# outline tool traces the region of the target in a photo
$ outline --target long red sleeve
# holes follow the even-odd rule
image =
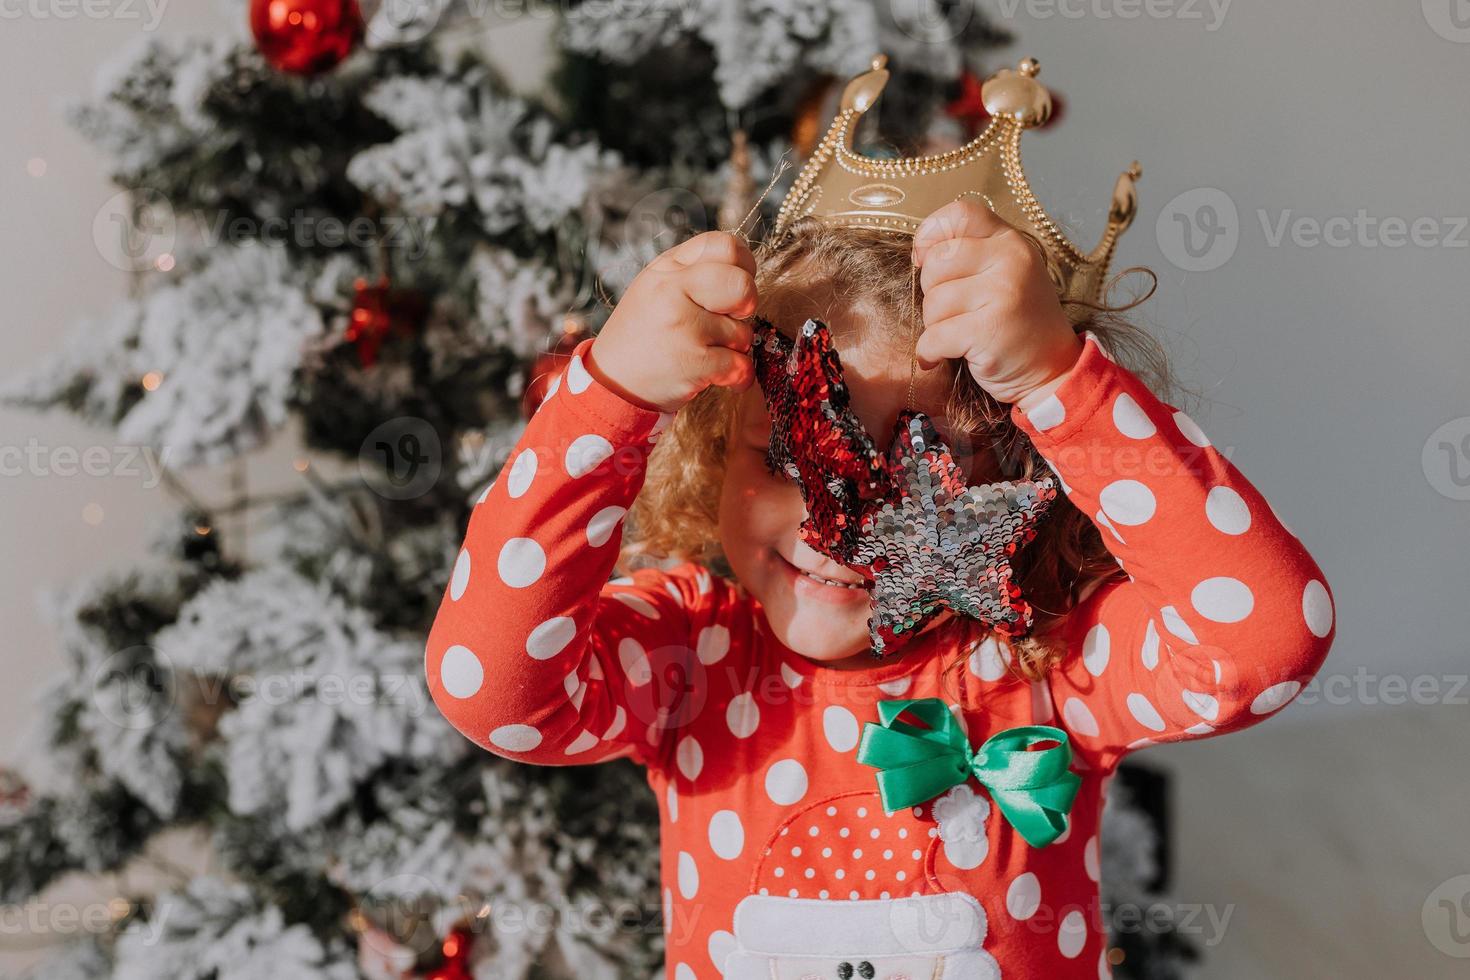
[[[499,755],[537,764],[581,764],[630,754],[647,764],[668,748],[666,734],[678,730],[696,660],[727,644],[721,628],[704,623],[718,582],[707,572],[689,564],[671,573],[648,571],[609,584],[622,536],[622,520],[643,482],[647,452],[663,420],[659,413],[635,406],[596,382],[580,360],[588,342],[579,347],[559,382],[530,422],[500,476],[476,505],[451,579],[427,642],[426,665],[431,696],[452,724],[473,741]]]
[[[1013,408],[1012,415],[1059,477],[1070,500],[1099,526],[1104,542],[1131,579],[1099,587],[1071,616],[1064,628],[1072,650],[1080,646],[1081,656],[1068,658],[1050,676],[1050,688],[1062,722],[1081,751],[1110,764],[1130,748],[1241,729],[1287,704],[1321,666],[1335,629],[1332,599],[1322,572],[1257,491],[1188,416],[1154,397],[1137,377],[1112,362],[1090,333],[1080,359],[1054,395],[1027,413]]]

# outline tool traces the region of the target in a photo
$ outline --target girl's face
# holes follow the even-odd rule
[[[740,583],[762,604],[768,624],[781,642],[795,653],[839,667],[871,666],[867,625],[871,610],[868,575],[827,558],[803,543],[797,531],[807,512],[795,482],[770,472],[764,461],[772,427],[759,385],[741,394],[727,455],[720,505],[719,526],[724,553]],[[899,414],[908,404],[912,342],[908,337],[884,337],[885,323],[863,324],[857,311],[837,306],[822,317],[831,329],[851,395],[851,406],[878,447],[887,449]],[[931,371],[917,370],[913,407],[932,416],[941,435],[948,439],[960,466],[971,469],[970,447],[949,437],[943,414],[952,374],[942,366]],[[769,318],[788,332],[806,319],[786,311]]]

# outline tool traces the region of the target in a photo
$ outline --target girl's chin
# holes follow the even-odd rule
[[[799,612],[783,624],[781,640],[787,648],[813,661],[822,663],[846,659],[867,650],[870,645],[865,614],[860,617],[834,616],[830,611],[818,616],[813,611]]]

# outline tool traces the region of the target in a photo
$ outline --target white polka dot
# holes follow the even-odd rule
[[[1099,735],[1099,726],[1094,716],[1085,703],[1076,697],[1071,697],[1064,703],[1062,713],[1063,718],[1070,730],[1079,735],[1095,737]]]
[[[1123,393],[1118,396],[1113,405],[1113,419],[1115,426],[1121,434],[1133,439],[1146,439],[1156,434],[1156,427],[1144,411],[1130,395]]]
[[[738,812],[727,809],[716,812],[711,819],[708,832],[711,848],[718,857],[725,860],[734,860],[740,856],[745,842],[745,833]]]
[[[613,447],[607,439],[598,434],[587,434],[577,437],[567,448],[564,462],[567,473],[575,479],[592,471],[613,454]]]
[[[1332,631],[1334,616],[1331,597],[1324,584],[1316,580],[1312,580],[1306,586],[1303,594],[1302,607],[1306,624],[1314,636],[1321,638],[1325,637]]]
[[[1227,486],[1216,486],[1207,493],[1205,509],[1207,517],[1212,526],[1223,533],[1231,535],[1239,535],[1244,533],[1251,527],[1251,515],[1248,505],[1238,492]]]
[[[1152,491],[1144,484],[1136,480],[1125,479],[1112,482],[1101,491],[1099,498],[1103,511],[1112,521],[1125,526],[1143,525],[1153,517],[1157,507],[1157,501]]]
[[[1206,720],[1213,721],[1217,719],[1219,708],[1219,701],[1214,696],[1182,688],[1181,693],[1182,700],[1189,709]]]
[[[1025,413],[1032,424],[1039,431],[1045,431],[1061,424],[1065,418],[1065,405],[1053,394],[1038,404],[1029,412]]]
[[[548,400],[559,391],[563,378],[563,373],[559,372],[553,376],[541,404],[545,405]],[[539,413],[541,405],[536,410]]]
[[[860,736],[859,724],[854,714],[848,708],[838,705],[830,705],[823,711],[823,727],[826,738],[830,746],[839,753],[849,752],[857,746]]]
[[[983,639],[972,652],[968,660],[969,670],[982,681],[991,682],[998,681],[1006,675],[1011,658],[1009,644],[1000,644],[993,635]]]
[[[1297,696],[1301,689],[1301,685],[1298,681],[1292,680],[1274,685],[1260,692],[1253,700],[1250,706],[1251,713],[1258,715],[1264,715],[1275,711]]]
[[[644,648],[637,640],[630,637],[620,640],[618,647],[618,654],[621,667],[630,684],[636,687],[646,684],[652,679],[652,669]]]
[[[877,687],[885,693],[894,697],[901,697],[907,693],[913,682],[913,678],[911,675],[878,684]]]
[[[725,965],[727,957],[738,948],[738,942],[731,933],[723,930],[716,930],[711,935],[708,942],[709,955],[717,970],[723,975],[725,971]]]
[[[718,662],[727,654],[730,647],[730,633],[728,627],[718,624],[701,628],[696,641],[696,655],[701,664],[708,666]]]
[[[476,500],[476,504],[482,504],[487,498],[489,494],[495,485],[495,481],[493,480],[485,486]]]
[[[678,854],[677,863],[677,882],[680,893],[685,899],[692,899],[697,894],[699,885],[699,875],[697,866],[692,855],[682,851]]]
[[[542,739],[541,733],[533,726],[522,724],[507,724],[494,729],[489,736],[489,741],[497,747],[507,751],[524,752],[535,749],[540,743]]]
[[[599,743],[597,737],[584,730],[565,748],[565,754],[569,756],[579,754],[589,750]]]
[[[609,741],[622,733],[626,726],[627,718],[626,710],[622,705],[618,705],[615,711],[614,718],[609,727],[603,734],[602,738]]]
[[[1253,595],[1248,587],[1238,579],[1222,576],[1207,579],[1199,583],[1191,592],[1191,603],[1200,614],[1211,621],[1222,623],[1233,623],[1243,621],[1253,609]]]
[[[592,547],[599,547],[606,543],[611,537],[618,524],[626,514],[626,508],[619,506],[609,506],[598,511],[588,522],[586,530],[586,536],[589,543]]]
[[[793,759],[784,759],[775,763],[768,769],[765,779],[765,787],[768,797],[778,805],[786,806],[794,804],[804,797],[808,789],[808,776],[801,763]]]
[[[569,617],[553,617],[534,628],[528,636],[525,645],[526,651],[533,659],[546,660],[556,656],[572,641],[576,634],[576,623]]]
[[[647,618],[656,620],[661,617],[657,609],[648,599],[635,593],[622,591],[608,593],[615,599]]]
[[[690,966],[684,963],[679,963],[675,969],[674,980],[698,980],[697,976]]]
[[[1089,878],[1096,883],[1100,880],[1100,863],[1099,840],[1098,836],[1092,836],[1084,846],[1084,869]]]
[[[1159,661],[1160,643],[1160,638],[1157,627],[1151,617],[1146,626],[1145,634],[1140,654],[1142,662],[1145,668],[1151,671],[1157,667]]]
[[[535,583],[545,570],[546,556],[540,545],[533,539],[522,537],[508,539],[501,549],[497,561],[497,571],[504,584],[512,588],[525,588]]]
[[[1085,668],[1093,677],[1100,677],[1108,664],[1110,653],[1110,635],[1105,625],[1097,624],[1088,631],[1083,641],[1083,660]]]
[[[783,663],[780,667],[780,672],[783,680],[789,688],[793,689],[800,685],[802,679],[802,675],[788,664]]]
[[[737,738],[747,738],[754,734],[759,725],[761,715],[752,692],[743,692],[732,699],[727,708],[726,715],[727,724],[732,734]]]
[[[1025,872],[1013,880],[1006,893],[1005,902],[1007,910],[1012,917],[1018,920],[1027,920],[1039,909],[1041,898],[1040,882],[1033,872]]]
[[[538,469],[538,459],[535,450],[527,449],[518,454],[509,469],[506,479],[506,486],[507,494],[512,498],[519,498],[527,492]]]
[[[1107,947],[1104,943],[1104,948],[1099,955],[1098,965],[1097,967],[1099,980],[1112,980],[1112,974],[1107,959]]]
[[[671,780],[668,784],[666,790],[666,804],[671,823],[676,823],[678,819],[678,797],[675,783]]]
[[[1199,642],[1196,635],[1187,623],[1173,606],[1165,606],[1160,611],[1164,626],[1170,633],[1189,644],[1197,646]]]
[[[1189,441],[1199,447],[1204,448],[1210,446],[1210,441],[1196,423],[1185,412],[1177,411],[1174,415],[1174,421],[1181,434]]]
[[[593,380],[592,376],[585,366],[580,355],[572,357],[565,374],[566,382],[569,391],[573,394],[580,394],[588,388]]]
[[[664,923],[663,928],[666,934],[670,932],[673,924],[672,908],[673,906],[672,893],[669,888],[664,888],[662,903]]]
[[[1128,694],[1126,702],[1129,711],[1133,718],[1142,726],[1156,732],[1163,732],[1165,725],[1157,710],[1145,696],[1137,692]]]
[[[1081,911],[1074,909],[1063,918],[1058,929],[1058,948],[1062,955],[1069,959],[1074,958],[1080,954],[1086,942],[1087,932],[1085,917]]]
[[[445,691],[453,697],[461,699],[471,697],[480,690],[484,677],[483,665],[474,653],[462,645],[453,645],[446,650],[440,663],[440,681]]]
[[[686,778],[692,781],[696,779],[702,770],[704,759],[702,748],[699,742],[692,736],[685,736],[678,744],[676,750],[676,763],[679,770]]]
[[[450,585],[450,593],[451,599],[456,601],[460,599],[466,590],[470,578],[471,566],[471,559],[468,550],[461,550],[455,564]]]

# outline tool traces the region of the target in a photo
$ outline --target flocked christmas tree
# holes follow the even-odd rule
[[[632,764],[533,769],[479,752],[438,717],[422,683],[422,644],[472,503],[495,474],[568,338],[593,330],[643,263],[689,234],[766,215],[786,184],[777,162],[797,162],[824,125],[842,81],[883,50],[897,76],[868,147],[917,152],[970,136],[981,119],[972,84],[994,34],[972,0],[563,4],[554,32],[558,63],[542,98],[518,96],[471,46],[478,6],[387,1],[362,32],[350,0],[257,0],[253,9],[311,15],[256,23],[258,37],[146,43],[122,57],[73,115],[127,195],[125,250],[137,273],[134,295],[80,328],[70,347],[8,387],[11,402],[67,410],[161,456],[182,506],[153,553],[64,592],[53,604],[68,669],[43,696],[42,757],[0,791],[0,901],[25,903],[67,872],[105,873],[123,867],[166,827],[205,828],[218,871],[120,905],[113,930],[62,949],[43,970],[47,978],[236,980],[427,976],[501,979],[655,977],[661,970],[655,806]],[[299,493],[199,504],[185,488],[191,466],[236,461],[293,422],[310,452],[351,466],[300,465]],[[1105,848],[1106,886],[1135,901],[1152,873],[1145,832],[1129,823],[1127,841]],[[1175,977],[1175,947],[1136,944],[1119,975]],[[224,531],[231,513],[252,513],[250,548]],[[530,905],[554,912],[534,924],[495,912]]]

